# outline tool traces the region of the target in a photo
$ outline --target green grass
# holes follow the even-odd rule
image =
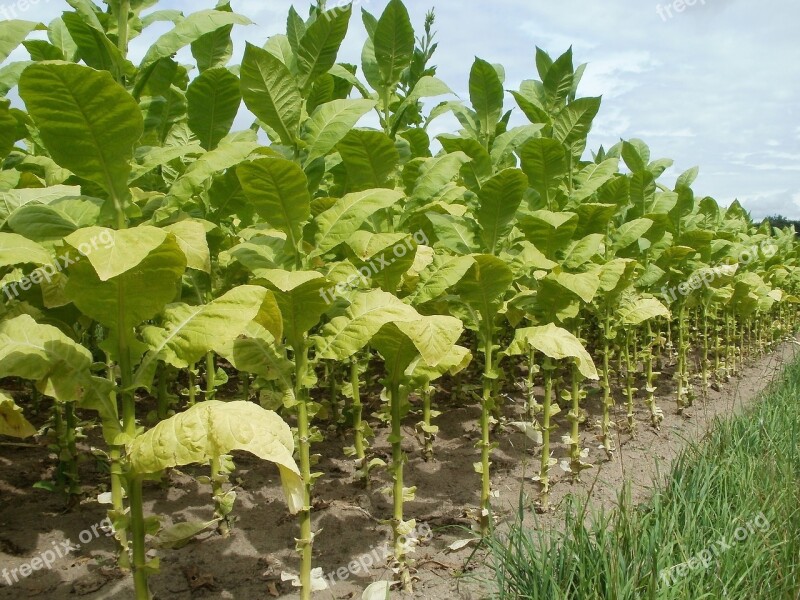
[[[564,532],[543,532],[515,526],[503,534],[496,532],[487,540],[497,599],[573,600],[705,599],[800,600],[800,383],[800,362],[789,367],[781,380],[766,392],[762,401],[750,413],[717,423],[704,443],[688,447],[678,459],[666,484],[660,484],[650,501],[634,507],[624,491],[615,509],[594,516],[586,527],[585,507],[573,499],[568,504]],[[684,569],[668,571],[684,563]]]

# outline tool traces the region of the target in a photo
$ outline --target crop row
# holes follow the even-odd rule
[[[186,16],[174,10],[149,11],[155,2],[110,0],[106,11],[86,0],[70,0],[71,10],[46,25],[16,20],[0,22],[0,92],[17,90],[23,105],[0,99],[0,264],[4,297],[0,326],[0,377],[31,381],[30,393],[0,395],[0,434],[26,438],[37,432],[24,415],[46,397],[53,401],[45,432],[58,452],[58,467],[51,487],[74,500],[79,496],[78,449],[85,419],[99,420],[106,445],[112,518],[122,567],[133,572],[137,600],[149,599],[148,579],[159,567],[147,554],[147,535],[174,542],[211,526],[228,535],[235,496],[228,483],[237,449],[278,464],[289,510],[298,515],[299,586],[305,599],[320,582],[312,576],[312,491],[317,477],[313,447],[329,429],[349,431],[358,478],[368,485],[374,468],[391,472],[393,552],[391,559],[399,584],[410,589],[414,523],[403,511],[416,490],[404,485],[403,420],[416,410],[425,457],[435,454],[435,382],[447,379],[460,399],[480,404],[480,439],[476,448],[477,526],[484,534],[491,525],[493,435],[515,426],[540,446],[539,501],[546,510],[553,466],[550,435],[561,409],[570,428],[562,468],[576,477],[588,466],[580,435],[589,381],[600,381],[600,443],[613,461],[615,375],[633,434],[635,403],[644,402],[657,429],[664,415],[656,397],[659,370],[674,365],[678,413],[738,371],[748,354],[765,352],[798,329],[798,246],[793,232],[756,224],[736,201],[728,209],[692,190],[698,169],[686,171],[671,188],[658,181],[673,161],[652,158],[647,144],[634,138],[586,155],[587,137],[602,100],[577,95],[585,64],[575,67],[571,50],[554,59],[536,49],[536,76],[507,95],[503,67],[476,58],[469,77],[469,101],[429,101],[453,93],[436,75],[433,12],[417,38],[403,2],[391,0],[380,16],[361,11],[368,36],[360,67],[336,61],[352,17],[352,6],[313,6],[307,20],[291,9],[286,31],[260,47],[248,44],[240,65],[233,66],[232,28],[252,24],[225,4]],[[208,464],[215,521],[163,529],[143,512],[143,484],[175,466]],[[379,374],[392,454],[388,465],[370,452],[371,428],[364,414],[367,373]],[[136,65],[128,59],[128,43],[157,22],[173,22]],[[516,384],[526,403],[525,421],[508,422],[503,391]],[[430,138],[429,125],[443,115],[455,115],[461,130]],[[243,103],[255,119],[250,130],[230,131]],[[238,399],[217,400],[217,391],[236,377]],[[22,43],[31,61],[5,60]],[[514,110],[530,123],[511,127]],[[376,127],[358,127],[366,116]]]

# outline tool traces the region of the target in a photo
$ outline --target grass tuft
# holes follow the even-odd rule
[[[494,531],[486,541],[498,600],[518,599],[699,600],[739,599],[799,600],[800,594],[800,385],[800,362],[789,367],[781,380],[750,413],[717,423],[703,443],[687,447],[679,457],[667,482],[658,484],[649,502],[634,506],[626,489],[620,494],[617,507],[584,520],[584,506],[573,498],[568,502],[564,532],[546,532],[521,527],[523,512],[519,514],[517,524],[506,532]]]

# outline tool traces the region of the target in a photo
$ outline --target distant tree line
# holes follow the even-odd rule
[[[765,218],[765,220],[770,222],[773,227],[781,229],[792,225],[800,238],[800,220],[792,220],[787,218],[780,215],[776,215]]]

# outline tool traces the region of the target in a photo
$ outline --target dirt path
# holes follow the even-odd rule
[[[112,541],[90,529],[105,518],[105,508],[92,499],[105,488],[105,479],[88,450],[81,470],[88,496],[80,510],[62,514],[62,501],[55,495],[31,487],[46,475],[50,462],[47,449],[0,445],[0,599],[94,600],[132,597],[130,581],[114,567]],[[233,535],[225,540],[209,532],[180,550],[160,550],[161,572],[151,580],[159,600],[289,598],[298,597],[289,584],[280,581],[281,572],[297,569],[294,547],[295,525],[282,500],[276,469],[244,454],[236,458],[239,492],[235,513],[239,520]],[[665,419],[658,433],[649,427],[649,413],[643,406],[637,410],[638,437],[620,433],[616,461],[607,464],[592,429],[583,430],[584,446],[592,448],[589,459],[596,467],[584,473],[582,481],[574,484],[557,467],[552,494],[553,513],[529,516],[531,526],[556,527],[560,520],[559,506],[568,494],[583,496],[591,489],[593,507],[612,507],[625,480],[630,481],[634,502],[647,498],[655,478],[669,473],[671,463],[688,441],[701,439],[715,419],[745,409],[797,354],[797,344],[787,342],[776,352],[748,366],[741,377],[710,393],[708,402],[698,401],[681,417],[675,414],[669,380],[659,382]],[[413,598],[477,600],[486,596],[477,582],[455,580],[471,550],[446,551],[452,541],[466,537],[470,522],[464,510],[478,505],[478,477],[472,470],[478,454],[474,444],[478,436],[478,408],[442,402],[435,462],[425,463],[413,435],[408,436],[407,485],[419,486],[417,498],[407,504],[407,515],[432,527],[435,535],[416,551],[419,578]],[[324,473],[317,486],[315,562],[326,574],[356,566],[355,573],[314,598],[359,599],[362,590],[374,580],[391,578],[380,551],[390,532],[378,521],[391,515],[391,501],[379,491],[389,481],[383,472],[369,493],[353,484],[353,466],[340,449],[352,442],[345,438],[323,442],[314,448],[322,456],[318,469]],[[210,488],[197,483],[191,475],[204,474],[202,469],[187,469],[184,473],[173,471],[164,485],[146,485],[147,511],[162,516],[165,523],[212,518]],[[495,509],[500,520],[513,518],[524,477],[536,474],[538,461],[524,435],[510,431],[497,437],[500,444],[493,459],[493,484],[499,495]],[[22,579],[18,570],[49,550],[66,552],[66,539],[81,547],[56,560],[51,569],[41,569]],[[379,453],[388,453],[387,430],[378,428],[374,446]],[[587,402],[591,422],[596,420],[598,404],[595,398]],[[533,499],[536,495],[536,484],[526,483],[524,490]],[[556,457],[566,456],[564,445],[556,443],[553,449]],[[626,418],[621,405],[613,415],[621,424]],[[522,409],[512,402],[507,408],[509,415]],[[97,439],[97,430],[88,432],[88,440]],[[372,562],[377,565],[367,571],[360,566]],[[413,433],[413,418],[407,423],[407,432]],[[15,583],[10,572],[16,568],[19,581]],[[552,439],[560,440],[561,430]]]

